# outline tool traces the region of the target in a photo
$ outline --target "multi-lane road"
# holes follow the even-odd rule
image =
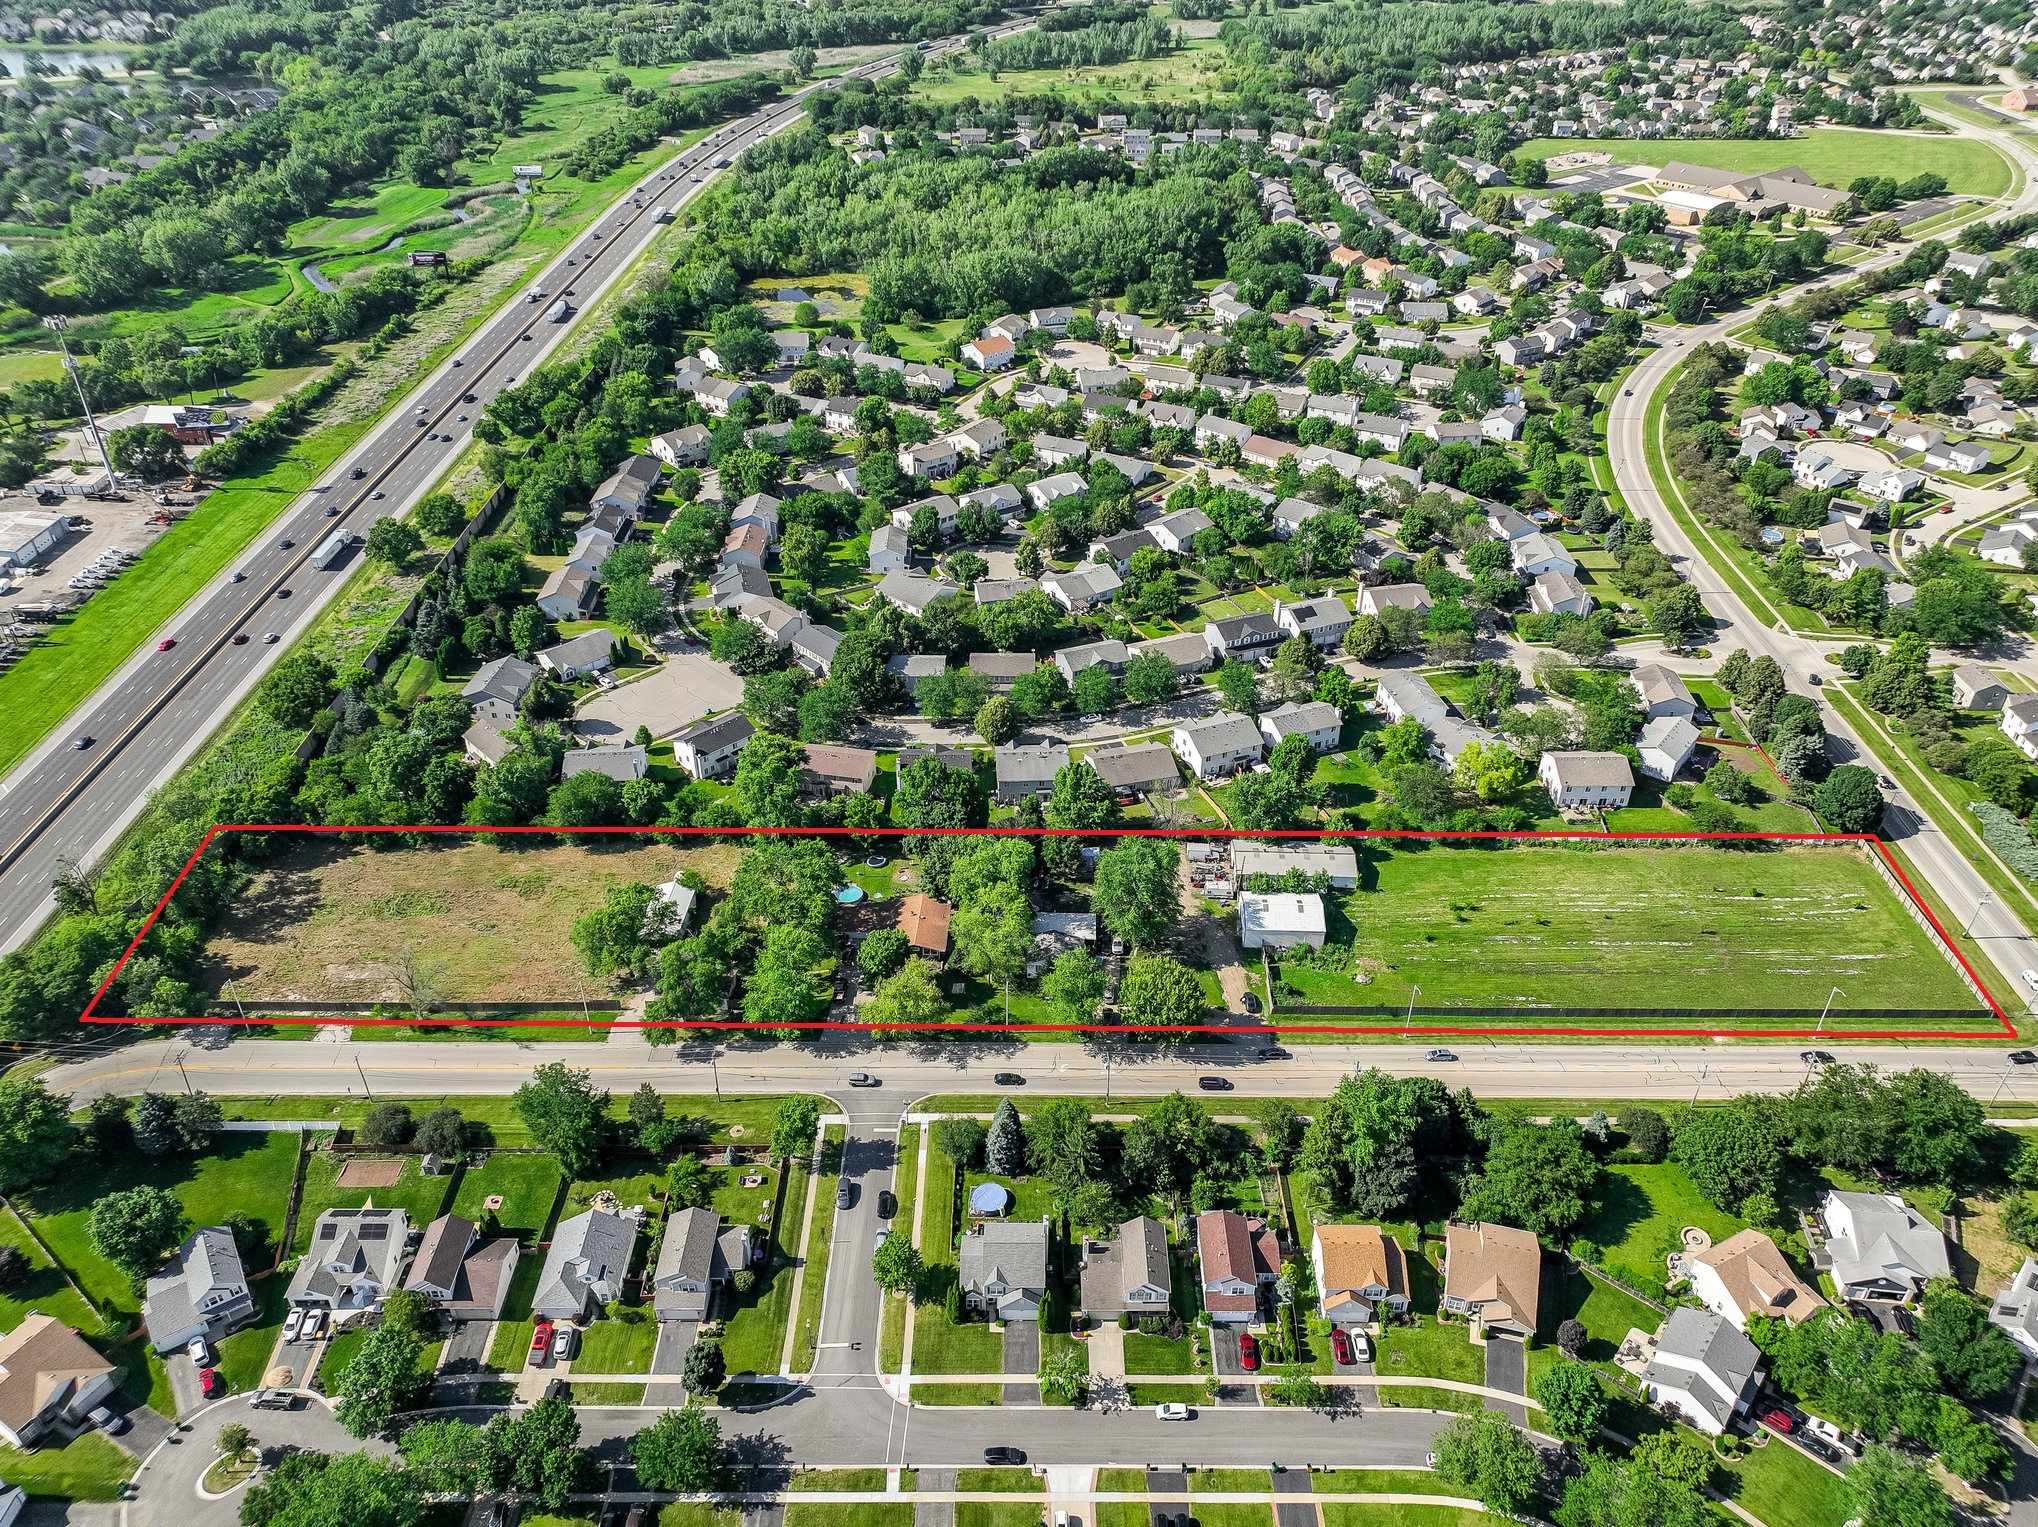
[[[1748,321],[1749,313],[1737,312],[1708,325],[1666,332],[1669,342],[1644,358],[1609,406],[1608,450],[1616,484],[1630,508],[1650,521],[1657,543],[1699,591],[1718,628],[1710,644],[1720,652],[1740,647],[1776,659],[1794,692],[1819,696],[1819,685],[1836,675],[1826,655],[1833,642],[1819,643],[1765,621],[1738,595],[1668,509],[1649,470],[1644,445],[1651,396],[1698,344],[1719,340]],[[1890,791],[1884,829],[1912,861],[1962,927],[1970,926],[1996,971],[1981,973],[2006,1010],[2017,1011],[2031,998],[2021,973],[2038,969],[2038,946],[2013,909],[2002,909],[1963,848],[1938,829],[1925,809],[1905,790]],[[1988,139],[2022,169],[2024,183],[2018,195],[1994,217],[2038,211],[2038,158],[2024,140],[1941,117],[1960,134]],[[1826,727],[1841,742],[1836,750],[1875,767],[1873,751],[1837,710],[1821,701]],[[1869,265],[1892,263],[1899,255],[1878,256]],[[1795,293],[1782,293],[1775,301],[1787,302]]]
[[[149,791],[164,783],[223,724],[260,678],[349,580],[361,549],[329,571],[312,568],[311,555],[336,528],[363,537],[374,519],[406,511],[467,450],[480,408],[565,342],[585,312],[630,271],[660,229],[656,211],[683,207],[741,150],[800,121],[807,96],[851,78],[881,78],[899,67],[888,58],[816,84],[722,128],[644,176],[522,286],[312,489],[290,506],[232,568],[175,614],[98,693],[0,783],[0,954],[31,938],[53,906],[52,881],[62,861],[89,863],[100,857],[142,810]],[[569,291],[573,314],[564,323],[547,320],[551,302]],[[925,50],[934,54],[961,46],[967,39],[951,36]],[[1036,24],[1026,19],[993,29],[1001,37]],[[176,646],[156,651],[163,636]],[[546,299],[524,300],[540,288]]]

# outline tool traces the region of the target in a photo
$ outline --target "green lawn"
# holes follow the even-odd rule
[[[1137,1375],[1163,1375],[1188,1374],[1194,1371],[1192,1345],[1188,1339],[1176,1340],[1130,1332],[1122,1337],[1126,1373]]]
[[[573,1359],[575,1367],[592,1374],[626,1374],[649,1373],[658,1333],[658,1323],[645,1308],[646,1319],[638,1321],[627,1321],[605,1317],[594,1322],[582,1335],[579,1350]]]
[[[1474,1384],[1484,1383],[1484,1347],[1472,1341],[1464,1324],[1445,1324],[1426,1314],[1415,1327],[1392,1326],[1377,1339],[1376,1372],[1384,1376],[1439,1378]]]
[[[963,1492],[986,1493],[1041,1493],[1045,1487],[1041,1478],[1025,1468],[985,1467],[966,1467],[958,1470],[956,1490]]]
[[[425,1177],[421,1171],[422,1157],[403,1157],[400,1180],[389,1187],[340,1187],[337,1180],[346,1159],[329,1153],[318,1153],[308,1162],[296,1228],[296,1250],[300,1253],[309,1249],[317,1217],[328,1208],[373,1205],[380,1208],[400,1207],[406,1210],[414,1229],[422,1229],[438,1217],[450,1186],[450,1177]]]
[[[1717,1210],[1699,1195],[1681,1166],[1666,1163],[1658,1165],[1612,1165],[1602,1179],[1600,1205],[1575,1233],[1602,1246],[1608,1263],[1628,1266],[1661,1279],[1666,1275],[1665,1258],[1681,1246],[1680,1231],[1693,1225],[1709,1233],[1716,1244],[1745,1228],[1746,1222]]]
[[[1451,1494],[1456,1490],[1428,1470],[1336,1469],[1322,1472],[1312,1478],[1312,1489],[1319,1494],[1347,1493],[1358,1494]]]
[[[561,1174],[556,1159],[549,1154],[529,1155],[496,1152],[479,1168],[470,1167],[463,1174],[456,1192],[452,1211],[485,1227],[491,1214],[502,1231],[517,1235],[529,1246],[539,1238],[557,1192]],[[500,1196],[501,1206],[492,1211],[484,1207],[488,1199]]]
[[[832,1254],[838,1172],[822,1171],[811,1193],[806,1232],[806,1262],[801,1278],[792,1366],[794,1372],[811,1372],[818,1337],[828,1271]],[[824,1165],[838,1163],[846,1132],[842,1126],[826,1126],[822,1158]],[[796,1259],[801,1251],[797,1243],[788,1250]],[[851,1275],[862,1276],[860,1269]]]
[[[1971,1008],[1972,998],[1945,957],[1855,848],[1803,848],[1736,854],[1705,848],[1613,849],[1537,846],[1496,851],[1437,848],[1412,853],[1361,849],[1360,892],[1351,901],[1359,967],[1370,975],[1364,1005],[1404,1006],[1419,986],[1421,1005],[1518,1012],[1540,1006],[1631,1007],[1653,1000],[1677,1007],[1820,1008],[1836,984],[1849,994],[1833,1001],[1834,1022],[1843,1026],[1846,1007]]]
[[[1358,1504],[1325,1505],[1321,1511],[1324,1527],[1492,1527],[1485,1512],[1452,1506]]]
[[[1721,1469],[1719,1487],[1722,1493],[1770,1527],[1840,1527],[1852,1514],[1846,1482],[1789,1446],[1773,1440],[1765,1446],[1751,1451],[1738,1463]]]
[[[22,1453],[11,1447],[0,1446],[0,1478],[23,1488],[30,1496],[51,1496],[83,1501],[111,1502],[117,1498],[119,1485],[135,1469],[135,1462],[101,1434],[89,1430],[68,1445]]]
[[[1797,165],[1820,183],[1844,188],[1861,175],[1889,176],[1900,182],[1927,171],[1945,175],[1951,192],[1993,196],[2007,188],[2010,170],[2002,157],[1980,140],[1901,135],[1878,131],[1822,127],[1810,129],[1802,138],[1756,141],[1547,139],[1530,141],[1516,150],[1518,159],[1593,150],[1608,153],[1615,163],[1662,165],[1672,160],[1738,172],[1758,173]]]
[[[880,1492],[886,1489],[887,1471],[883,1468],[847,1468],[843,1469],[804,1469],[793,1474],[789,1482],[789,1489],[794,1492],[812,1491],[819,1492]]]
[[[797,1255],[797,1242],[790,1246],[774,1238],[772,1256],[756,1288],[748,1296],[724,1295],[724,1308],[735,1302],[722,1343],[729,1372],[778,1373],[782,1359],[785,1332],[792,1313],[793,1258]],[[813,1173],[796,1165],[786,1184],[779,1222],[789,1237],[804,1217],[813,1188]]]
[[[1623,1339],[1632,1328],[1653,1333],[1665,1318],[1652,1307],[1606,1283],[1581,1272],[1574,1273],[1553,1262],[1544,1263],[1538,1334],[1545,1343],[1554,1342],[1557,1329],[1565,1319],[1576,1318],[1586,1327],[1589,1338],[1584,1351],[1587,1360],[1600,1365],[1610,1365]]]
[[[212,1150],[200,1157],[182,1153],[151,1157],[129,1151],[110,1158],[75,1157],[57,1181],[31,1189],[20,1200],[53,1250],[100,1306],[129,1313],[139,1309],[139,1300],[126,1276],[91,1249],[89,1222],[92,1204],[109,1193],[146,1184],[168,1189],[183,1204],[191,1227],[219,1224],[238,1212],[265,1224],[272,1242],[282,1231],[298,1140],[296,1133],[226,1133],[214,1137]]]
[[[79,1296],[64,1280],[61,1273],[12,1214],[0,1215],[0,1243],[18,1250],[27,1260],[30,1269],[18,1284],[0,1297],[0,1331],[12,1332],[30,1312],[40,1312],[86,1331],[98,1331],[100,1322]]]
[[[287,1311],[285,1298],[290,1280],[280,1273],[254,1281],[251,1287],[261,1313],[255,1323],[228,1336],[218,1343],[219,1369],[231,1393],[241,1393],[260,1387],[281,1324]]]
[[[914,1507],[911,1502],[814,1503],[793,1501],[787,1504],[784,1518],[786,1527],[914,1527]]]

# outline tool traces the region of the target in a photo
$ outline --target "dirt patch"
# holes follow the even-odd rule
[[[791,64],[790,50],[774,50],[734,59],[707,60],[691,63],[668,76],[668,84],[681,85],[728,79],[761,71],[768,72],[790,69]],[[817,49],[817,66],[824,69],[850,66],[898,54],[901,45],[893,43]]]
[[[1207,912],[1190,879],[1186,857],[1178,869],[1178,892],[1183,910],[1175,941],[1179,951],[1189,963],[1211,969],[1218,977],[1227,1008],[1235,1015],[1244,1015],[1240,999],[1250,991],[1250,974],[1242,962],[1242,953],[1227,922]]]
[[[404,1164],[402,1158],[372,1159],[350,1158],[342,1167],[337,1179],[337,1186],[344,1188],[382,1188],[394,1186],[401,1178]]]
[[[729,883],[741,851],[733,846],[499,847],[492,839],[418,849],[376,850],[322,841],[308,842],[261,868],[229,913],[207,953],[212,990],[230,978],[242,999],[369,1002],[404,1001],[404,984],[422,980],[440,1001],[483,1002],[578,1001],[582,995],[603,995],[583,974],[569,935],[574,919],[601,905],[610,886],[631,882],[658,884],[689,868],[717,887]]]

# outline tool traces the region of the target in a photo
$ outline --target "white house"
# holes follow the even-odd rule
[[[2008,1286],[2001,1290],[1992,1301],[1989,1318],[1992,1323],[2007,1333],[2023,1351],[2027,1362],[2038,1357],[2038,1260],[2027,1257]]]
[[[1575,576],[1578,564],[1568,551],[1552,537],[1541,532],[1535,532],[1510,542],[1509,548],[1515,572],[1524,578],[1533,579],[1550,572],[1560,572],[1567,576]]]
[[[1628,759],[1620,753],[1591,751],[1552,751],[1543,753],[1537,775],[1559,811],[1567,812],[1625,808],[1629,804],[1634,782]]]
[[[712,779],[733,771],[737,757],[755,734],[755,727],[743,712],[733,710],[695,723],[672,737],[675,762],[697,780]]]
[[[1638,693],[1644,715],[1651,719],[1666,716],[1695,717],[1699,704],[1683,679],[1662,664],[1639,664],[1630,677]]]
[[[2038,760],[2038,733],[2038,694],[2011,699],[2004,705],[2000,728],[2028,759]]]
[[[1749,1407],[1760,1385],[1761,1363],[1759,1350],[1734,1324],[1720,1315],[1687,1307],[1675,1308],[1656,1335],[1654,1352],[1642,1376],[1650,1401],[1676,1411],[1696,1429],[1708,1435],[1719,1436]]]
[[[1416,673],[1395,672],[1384,675],[1378,682],[1377,695],[1382,709],[1393,723],[1411,716],[1426,726],[1449,715],[1449,706],[1427,681]]]
[[[1952,677],[1952,696],[1956,708],[1965,710],[2000,709],[2010,697],[2007,686],[1982,665],[1969,663],[1957,668]]]
[[[1268,948],[1278,950],[1302,946],[1321,948],[1325,940],[1326,924],[1322,898],[1314,893],[1242,893],[1238,900],[1241,945],[1248,949]]]
[[[1264,743],[1260,730],[1250,718],[1236,713],[1223,712],[1206,718],[1178,725],[1172,733],[1171,748],[1199,776],[1206,779],[1220,779],[1261,761]]]
[[[1644,725],[1636,744],[1643,774],[1667,783],[1673,781],[1691,757],[1700,736],[1699,728],[1686,716],[1664,714],[1651,719]]]
[[[1574,613],[1582,616],[1590,613],[1594,602],[1588,590],[1573,577],[1559,572],[1551,572],[1539,576],[1527,591],[1530,608],[1537,613]]]
[[[1376,617],[1389,606],[1410,609],[1425,617],[1432,606],[1432,600],[1427,588],[1420,584],[1390,584],[1364,587],[1358,590],[1357,599],[1358,613]]]
[[[907,530],[888,524],[871,531],[867,564],[869,570],[878,573],[902,571],[910,567],[911,553]]]
[[[1814,1266],[1827,1271],[1844,1299],[1908,1304],[1917,1300],[1930,1280],[1952,1275],[1945,1235],[1896,1195],[1828,1190],[1820,1200],[1817,1219],[1825,1240],[1811,1251]]]
[[[1750,1315],[1761,1315],[1798,1323],[1826,1306],[1826,1301],[1793,1271],[1774,1240],[1759,1230],[1749,1227],[1699,1253],[1682,1255],[1682,1266],[1695,1294],[1707,1309],[1743,1330]]]
[[[1260,716],[1258,722],[1259,728],[1270,750],[1289,736],[1302,735],[1317,752],[1331,752],[1337,748],[1342,728],[1342,718],[1336,706],[1322,701],[1290,702]]]

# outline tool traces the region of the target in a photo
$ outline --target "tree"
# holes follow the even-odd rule
[[[1215,673],[1213,681],[1221,697],[1226,710],[1256,718],[1259,712],[1258,679],[1252,666],[1237,659],[1230,659],[1221,665]]]
[[[985,1168],[993,1175],[1009,1177],[1019,1176],[1024,1170],[1025,1144],[1021,1121],[1016,1105],[1009,1098],[1001,1100],[994,1114],[985,1142]]]
[[[1203,1021],[1208,1015],[1208,1005],[1196,975],[1178,961],[1166,956],[1148,956],[1131,959],[1120,987],[1120,1014],[1128,1024],[1155,1027],[1183,1027]]]
[[[1091,898],[1092,909],[1113,933],[1123,937],[1140,949],[1153,949],[1163,942],[1179,923],[1181,908],[1176,884],[1180,851],[1167,839],[1125,838],[1099,855]]]
[[[332,701],[336,686],[336,676],[330,664],[313,652],[298,652],[285,657],[263,678],[256,691],[257,702],[278,724],[288,728],[307,727],[316,714]]]
[[[681,1384],[690,1394],[711,1396],[719,1392],[727,1373],[726,1361],[721,1343],[717,1341],[697,1341],[689,1349],[683,1362]]]
[[[519,1088],[512,1098],[518,1115],[535,1140],[559,1158],[562,1170],[570,1179],[590,1176],[599,1162],[606,1138],[606,1112],[611,1094],[593,1089],[588,1070],[569,1068],[560,1062],[538,1067],[530,1081]]]
[[[629,1453],[639,1482],[644,1488],[662,1493],[695,1494],[714,1489],[722,1480],[728,1456],[717,1419],[705,1410],[690,1407],[683,1410],[669,1410],[629,1441]]]
[[[1628,1107],[1621,1110],[1620,1127],[1625,1139],[1625,1150],[1638,1161],[1651,1164],[1661,1162],[1667,1155],[1670,1138],[1667,1124],[1660,1112],[1644,1107]]]
[[[1932,1475],[1926,1461],[1872,1442],[1845,1476],[1854,1517],[1864,1527],[1949,1527],[1956,1520],[1950,1500]]]
[[[1607,1409],[1607,1398],[1592,1370],[1582,1364],[1566,1362],[1549,1368],[1536,1381],[1535,1392],[1552,1434],[1565,1440],[1584,1442],[1596,1440]]]
[[[390,1102],[378,1105],[369,1111],[358,1134],[362,1143],[378,1149],[389,1150],[403,1146],[412,1139],[416,1127],[409,1107],[403,1103]]]
[[[950,1013],[949,1005],[939,991],[936,965],[915,957],[873,987],[870,1001],[861,1010],[859,1021],[876,1028],[913,1029],[941,1023]]]
[[[48,1093],[42,1079],[17,1072],[0,1081],[0,1192],[13,1193],[51,1178],[77,1145],[77,1132],[68,1120],[68,1103]]]
[[[466,1147],[466,1122],[458,1110],[451,1107],[441,1107],[430,1112],[419,1122],[414,1140],[417,1149],[423,1153],[449,1157],[459,1155]]]
[[[919,1253],[912,1245],[909,1235],[894,1232],[878,1245],[873,1257],[872,1274],[877,1286],[888,1293],[910,1293],[917,1287],[924,1270]]]
[[[689,1150],[683,1151],[674,1158],[667,1172],[667,1195],[669,1206],[679,1209],[707,1207],[712,1201],[716,1186],[714,1174],[707,1169],[699,1156]]]
[[[1124,687],[1127,698],[1135,704],[1158,704],[1174,700],[1179,696],[1181,684],[1173,664],[1162,652],[1147,652],[1131,660],[1124,673]]]
[[[1744,1096],[1721,1108],[1705,1110],[1678,1129],[1669,1150],[1671,1158],[1683,1167],[1702,1196],[1719,1208],[1731,1213],[1753,1193],[1775,1194],[1782,1165],[1775,1108],[1764,1099]]]
[[[424,542],[418,531],[406,522],[385,516],[371,526],[366,539],[365,554],[369,560],[384,564],[400,571],[408,565],[411,559],[423,550]]]
[[[1097,1129],[1086,1104],[1075,1098],[1049,1100],[1034,1112],[1026,1127],[1027,1153],[1032,1172],[1046,1178],[1064,1193],[1073,1192],[1077,1187],[1100,1176],[1102,1162]]]
[[[1085,1358],[1072,1348],[1065,1346],[1046,1357],[1039,1371],[1040,1387],[1044,1395],[1056,1404],[1076,1404],[1087,1389],[1088,1373]]]
[[[1560,1352],[1574,1360],[1582,1360],[1589,1340],[1589,1331],[1582,1323],[1574,1318],[1567,1318],[1559,1324],[1556,1340]]]
[[[952,920],[955,951],[953,958],[963,969],[1005,989],[1008,1017],[1011,984],[1023,975],[1032,946],[1031,912],[1023,892],[999,885],[957,907]]]
[[[433,1306],[428,1296],[416,1289],[399,1289],[390,1292],[385,1299],[383,1309],[383,1323],[422,1338],[433,1318]]]
[[[166,1190],[148,1183],[103,1196],[93,1204],[87,1229],[94,1251],[125,1273],[137,1290],[143,1287],[156,1265],[183,1237],[186,1221],[182,1204]]]
[[[337,1376],[334,1392],[339,1396],[335,1414],[351,1435],[362,1440],[384,1431],[395,1414],[416,1408],[430,1382],[429,1375],[418,1372],[421,1343],[411,1332],[386,1323],[368,1334],[345,1369]]]
[[[1020,717],[1011,699],[1003,695],[994,695],[978,709],[973,719],[974,730],[994,747],[1004,745],[1017,736],[1020,729]]]
[[[1250,1114],[1260,1133],[1261,1153],[1268,1163],[1285,1172],[1292,1165],[1301,1141],[1304,1127],[1302,1116],[1294,1104],[1283,1098],[1267,1098],[1255,1102],[1250,1109]]]
[[[894,974],[904,965],[910,946],[904,933],[895,928],[877,929],[867,935],[858,951],[857,960],[859,969],[866,980],[874,985]]]
[[[1088,948],[1074,948],[1062,952],[1041,980],[1039,994],[1055,1008],[1058,1018],[1073,1024],[1086,1024],[1095,1020],[1108,985],[1107,975]]]
[[[425,1516],[419,1480],[393,1459],[378,1458],[362,1452],[333,1454],[286,1451],[275,1467],[259,1473],[248,1487],[238,1514],[245,1527],[415,1527]]]
[[[484,1430],[460,1420],[420,1421],[405,1429],[397,1445],[406,1468],[423,1490],[464,1495],[478,1495],[491,1490],[502,1466]]]
[[[1434,1444],[1436,1473],[1444,1480],[1476,1496],[1489,1511],[1506,1516],[1519,1515],[1536,1496],[1542,1472],[1540,1457],[1522,1432],[1493,1410],[1458,1416],[1437,1434]]]
[[[1583,1220],[1596,1200],[1599,1164],[1585,1147],[1578,1126],[1567,1119],[1544,1125],[1516,1124],[1488,1153],[1483,1173],[1463,1206],[1464,1217],[1475,1220],[1493,1220],[1527,1229],[1540,1236],[1561,1237]]]
[[[1644,1436],[1630,1454],[1632,1463],[1663,1479],[1700,1492],[1708,1488],[1714,1469],[1714,1456],[1709,1445],[1692,1431],[1681,1427],[1667,1427]]]
[[[116,472],[138,476],[145,482],[158,482],[183,472],[185,467],[181,446],[168,431],[157,425],[141,424],[111,431],[106,438],[112,463]]]
[[[2015,1380],[2022,1367],[2021,1353],[2007,1333],[1989,1322],[1989,1306],[1949,1279],[1935,1279],[1927,1286],[1914,1330],[1920,1346],[1935,1359],[1948,1389],[1965,1399],[1980,1401],[1997,1394]]]
[[[1873,833],[1880,823],[1884,804],[1880,787],[1873,771],[1863,766],[1849,764],[1835,769],[1818,785],[1813,798],[1816,810],[1836,831],[1846,833]]]
[[[1706,1527],[1714,1520],[1702,1496],[1691,1487],[1666,1479],[1638,1465],[1601,1452],[1587,1452],[1583,1471],[1567,1480],[1562,1501],[1554,1515],[1560,1527]]]
[[[1295,1408],[1319,1408],[1328,1405],[1333,1397],[1330,1388],[1318,1382],[1308,1369],[1298,1363],[1290,1362],[1280,1368],[1273,1379],[1262,1391],[1273,1404]]]
[[[774,1115],[771,1139],[771,1154],[781,1162],[812,1155],[820,1117],[820,1101],[810,1096],[800,1095],[788,1098],[779,1105]]]
[[[933,1146],[958,1168],[969,1169],[983,1159],[987,1134],[985,1126],[977,1119],[964,1116],[944,1116],[935,1122],[931,1139]]]
[[[589,1454],[579,1446],[579,1424],[570,1400],[563,1395],[540,1400],[520,1413],[500,1413],[491,1420],[488,1430],[499,1455],[508,1461],[506,1487],[533,1499],[546,1511],[559,1511],[581,1486],[589,1471]]]

